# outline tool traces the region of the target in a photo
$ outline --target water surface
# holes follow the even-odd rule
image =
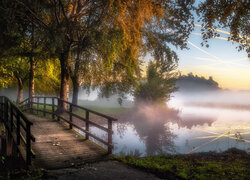
[[[129,154],[137,156],[144,156],[167,153],[176,154],[185,154],[197,152],[203,152],[212,151],[221,152],[233,147],[250,152],[250,111],[246,110],[233,109],[215,108],[191,106],[183,106],[177,110],[171,110],[164,113],[160,110],[159,112],[155,111],[156,107],[144,107],[136,112],[139,114],[134,114],[130,112],[120,117],[118,122],[114,124],[113,128],[114,132],[113,136],[114,148],[114,154]],[[93,131],[100,136],[107,137],[99,131],[96,128],[92,127]]]

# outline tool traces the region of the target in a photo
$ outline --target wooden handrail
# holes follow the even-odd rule
[[[19,147],[22,141],[26,148],[26,158],[25,160],[27,165],[31,165],[31,158],[35,156],[35,155],[31,148],[31,141],[35,142],[35,138],[31,133],[31,126],[33,125],[23,113],[8,97],[4,96],[0,96],[0,108],[1,112],[0,115],[0,119],[4,124],[7,130],[14,140],[14,141],[19,149]],[[27,100],[28,99],[24,100],[27,101]]]
[[[117,121],[118,120],[114,118],[109,116],[89,109],[72,103],[61,99],[57,97],[49,96],[35,96],[31,98],[33,99],[26,99],[25,102],[21,104],[21,107],[26,107],[25,111],[29,109],[33,111],[34,109],[37,113],[41,112],[45,117],[46,115],[51,113],[53,120],[56,116],[58,120],[62,120],[68,123],[71,130],[73,126],[74,127],[80,130],[86,134],[86,139],[89,139],[89,136],[106,145],[107,145],[108,149],[108,153],[112,153],[113,144],[112,141],[112,133],[113,135],[112,127],[112,123],[113,121]],[[108,133],[108,141],[106,141],[102,139],[91,133],[89,129],[89,125],[93,125],[99,129],[104,131]],[[90,113],[105,118],[107,121],[108,127],[105,127],[94,122],[90,120]],[[85,129],[75,124],[72,120],[73,117],[75,117],[82,121],[86,123]],[[80,115],[74,113],[73,109],[80,109],[85,111],[85,117],[81,117]],[[62,103],[66,103],[69,107],[67,109],[63,109],[58,106]],[[69,114],[69,120],[62,116],[63,112]],[[52,107],[52,111],[48,111],[45,106],[49,106]],[[48,103],[49,99],[51,103]],[[34,105],[36,105],[36,108],[33,106]],[[32,106],[31,104],[28,103],[32,103]],[[42,102],[39,101],[42,100]],[[41,109],[40,107],[41,104]]]
[[[107,119],[109,119],[113,121],[117,121],[117,119],[110,116],[105,115],[96,111],[89,109],[86,108],[78,105],[73,104],[69,102],[56,97],[55,98],[63,102],[73,106],[73,107],[78,108],[83,110],[88,111],[96,115],[103,117]]]

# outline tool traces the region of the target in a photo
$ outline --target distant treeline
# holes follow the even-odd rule
[[[176,83],[176,85],[179,89],[179,91],[198,91],[202,90],[203,91],[217,90],[221,89],[219,87],[219,84],[215,81],[214,81],[212,76],[210,76],[207,80],[205,77],[201,76],[194,75],[191,73],[187,74],[189,75],[181,75],[178,79]]]

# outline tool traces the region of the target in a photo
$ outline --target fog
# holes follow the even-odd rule
[[[86,106],[93,106],[110,107],[132,107],[134,103],[133,102],[133,97],[130,95],[125,96],[127,97],[122,98],[122,103],[121,105],[118,101],[119,97],[118,95],[113,95],[108,98],[104,98],[100,97],[98,89],[88,92],[85,90],[81,90],[79,94],[79,102],[78,100],[79,105]]]
[[[157,105],[142,104],[138,107],[133,108],[119,115],[112,115],[118,118],[118,122],[114,124],[114,143],[115,145],[114,154],[127,154],[139,156],[145,156],[163,153],[188,153],[208,151],[215,151],[219,152],[224,151],[230,148],[235,147],[246,151],[250,151],[250,107],[250,91],[240,91],[226,90],[218,89],[220,90],[200,91],[190,91],[180,90],[172,95],[171,100],[166,103],[168,107],[157,106]],[[100,99],[96,92],[86,97],[82,98],[83,106],[87,102],[95,106],[101,105],[110,106],[120,106],[117,102],[117,96],[114,96],[109,99]],[[133,102],[130,96],[126,101],[128,107],[133,107]],[[97,135],[99,131],[95,129]]]
[[[176,93],[172,93],[170,101],[166,103],[169,107],[180,109],[186,106],[200,107],[221,108],[227,109],[250,110],[250,91],[243,90],[239,91],[233,90],[225,90],[221,89],[217,90],[210,90],[208,91],[203,88],[199,89],[195,88],[193,92],[192,90],[185,88],[187,89],[179,89]],[[79,105],[86,106],[94,106],[117,107],[133,107],[134,104],[132,95],[128,95],[122,99],[122,104],[119,104],[118,99],[118,95],[113,95],[108,98],[104,98],[100,97],[98,89],[93,91],[88,92],[84,90],[80,90],[79,95]],[[6,89],[0,89],[0,96],[7,96],[14,101],[16,100],[17,96],[17,89],[13,88],[8,88]],[[23,99],[28,98],[28,90],[24,89]],[[69,99],[71,102],[72,93],[70,93]]]
[[[222,90],[224,89],[207,91],[203,90],[197,91],[197,88],[194,92],[182,90],[180,90],[172,94],[170,101],[166,103],[169,107],[180,109],[186,106],[208,107],[213,108],[238,109],[243,110],[250,110],[250,91]],[[81,91],[79,98],[79,105],[91,106],[120,107],[118,106],[127,107],[131,107],[134,105],[133,98],[130,94],[123,100],[121,106],[118,102],[118,96],[114,95],[108,98],[102,98],[98,96],[98,90],[96,90],[89,93],[89,94],[85,91]]]
[[[4,89],[0,89],[0,96],[6,96],[11,99],[11,100],[16,101],[17,97],[17,89],[15,88],[8,88]],[[28,91],[24,89],[23,94],[23,99],[26,99],[28,96]]]
[[[197,91],[192,93],[190,92],[186,93],[185,91],[180,91],[173,94],[171,99],[168,103],[169,106],[179,108],[186,106],[198,106],[202,107],[219,108],[233,109],[250,110],[250,91],[244,91],[222,90],[217,90],[215,91]]]
[[[126,111],[119,114],[109,114],[119,120],[113,126],[114,154],[130,154],[138,156],[143,156],[167,153],[189,153],[207,151],[221,151],[226,150],[232,147],[236,147],[243,150],[250,151],[250,91],[237,91],[217,89],[218,90],[201,90],[187,91],[184,89],[179,89],[179,91],[173,94],[170,101],[165,103],[169,106],[162,106],[146,104],[142,104],[138,107],[134,107],[133,97],[128,95],[126,99],[123,99],[122,107],[126,107]],[[86,106],[121,107],[118,101],[118,96],[112,96],[109,98],[102,98],[98,96],[98,90],[93,91],[88,94],[85,90],[81,90],[79,96],[79,105]],[[0,95],[4,95],[16,100],[17,91],[12,89],[5,89],[0,91]],[[101,131],[94,127],[90,127],[93,132],[100,137],[105,137]],[[24,98],[27,98],[27,91],[25,91]]]

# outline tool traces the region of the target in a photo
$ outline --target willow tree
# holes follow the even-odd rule
[[[186,40],[193,29],[193,17],[192,13],[193,7],[193,1],[149,1],[127,1],[126,3],[119,1],[119,7],[117,13],[117,21],[119,22],[119,26],[122,30],[122,34],[125,45],[124,51],[120,52],[116,62],[108,71],[103,71],[104,77],[103,83],[101,85],[101,89],[104,95],[108,96],[111,92],[124,94],[124,91],[134,94],[134,90],[137,89],[141,82],[140,71],[138,68],[133,69],[130,67],[139,67],[141,62],[140,60],[146,55],[150,53],[158,67],[161,64],[167,64],[170,66],[176,67],[178,59],[176,54],[171,50],[170,46],[174,46],[178,48],[186,48]],[[170,68],[164,72],[171,74],[174,68]],[[175,83],[169,83],[170,86]],[[167,89],[172,92],[171,88]],[[152,86],[152,91],[155,89]],[[139,76],[137,75],[139,70]]]
[[[58,96],[60,92],[60,63],[58,59],[48,59],[45,61],[39,61],[37,62],[35,71],[36,71],[35,77],[35,81],[36,93],[45,95],[46,94],[50,95],[54,95]]]
[[[109,36],[111,32],[115,32],[119,35],[113,35],[122,43],[117,50],[112,49],[111,41],[107,40],[108,43],[101,42],[97,38],[95,42],[105,46],[97,46],[97,54],[101,59],[100,67],[102,67],[102,77],[98,83],[107,87],[115,87],[118,91],[128,89],[123,85],[129,85],[135,83],[139,70],[139,59],[147,50],[153,51],[155,43],[165,43],[170,42],[176,46],[185,47],[185,40],[192,29],[192,25],[182,21],[187,21],[192,22],[193,20],[191,13],[193,1],[189,0],[182,1],[148,0],[116,0],[95,0],[91,1],[77,0],[36,0],[32,1],[20,0],[15,0],[10,2],[13,14],[33,24],[40,32],[41,39],[46,40],[46,46],[50,53],[59,58],[61,69],[61,80],[60,97],[64,100],[68,100],[70,69],[70,53],[75,44],[85,43],[84,39],[93,31],[105,38]],[[144,43],[146,39],[150,39],[151,45]],[[62,104],[63,108],[67,107]],[[91,35],[90,38],[95,37]]]

